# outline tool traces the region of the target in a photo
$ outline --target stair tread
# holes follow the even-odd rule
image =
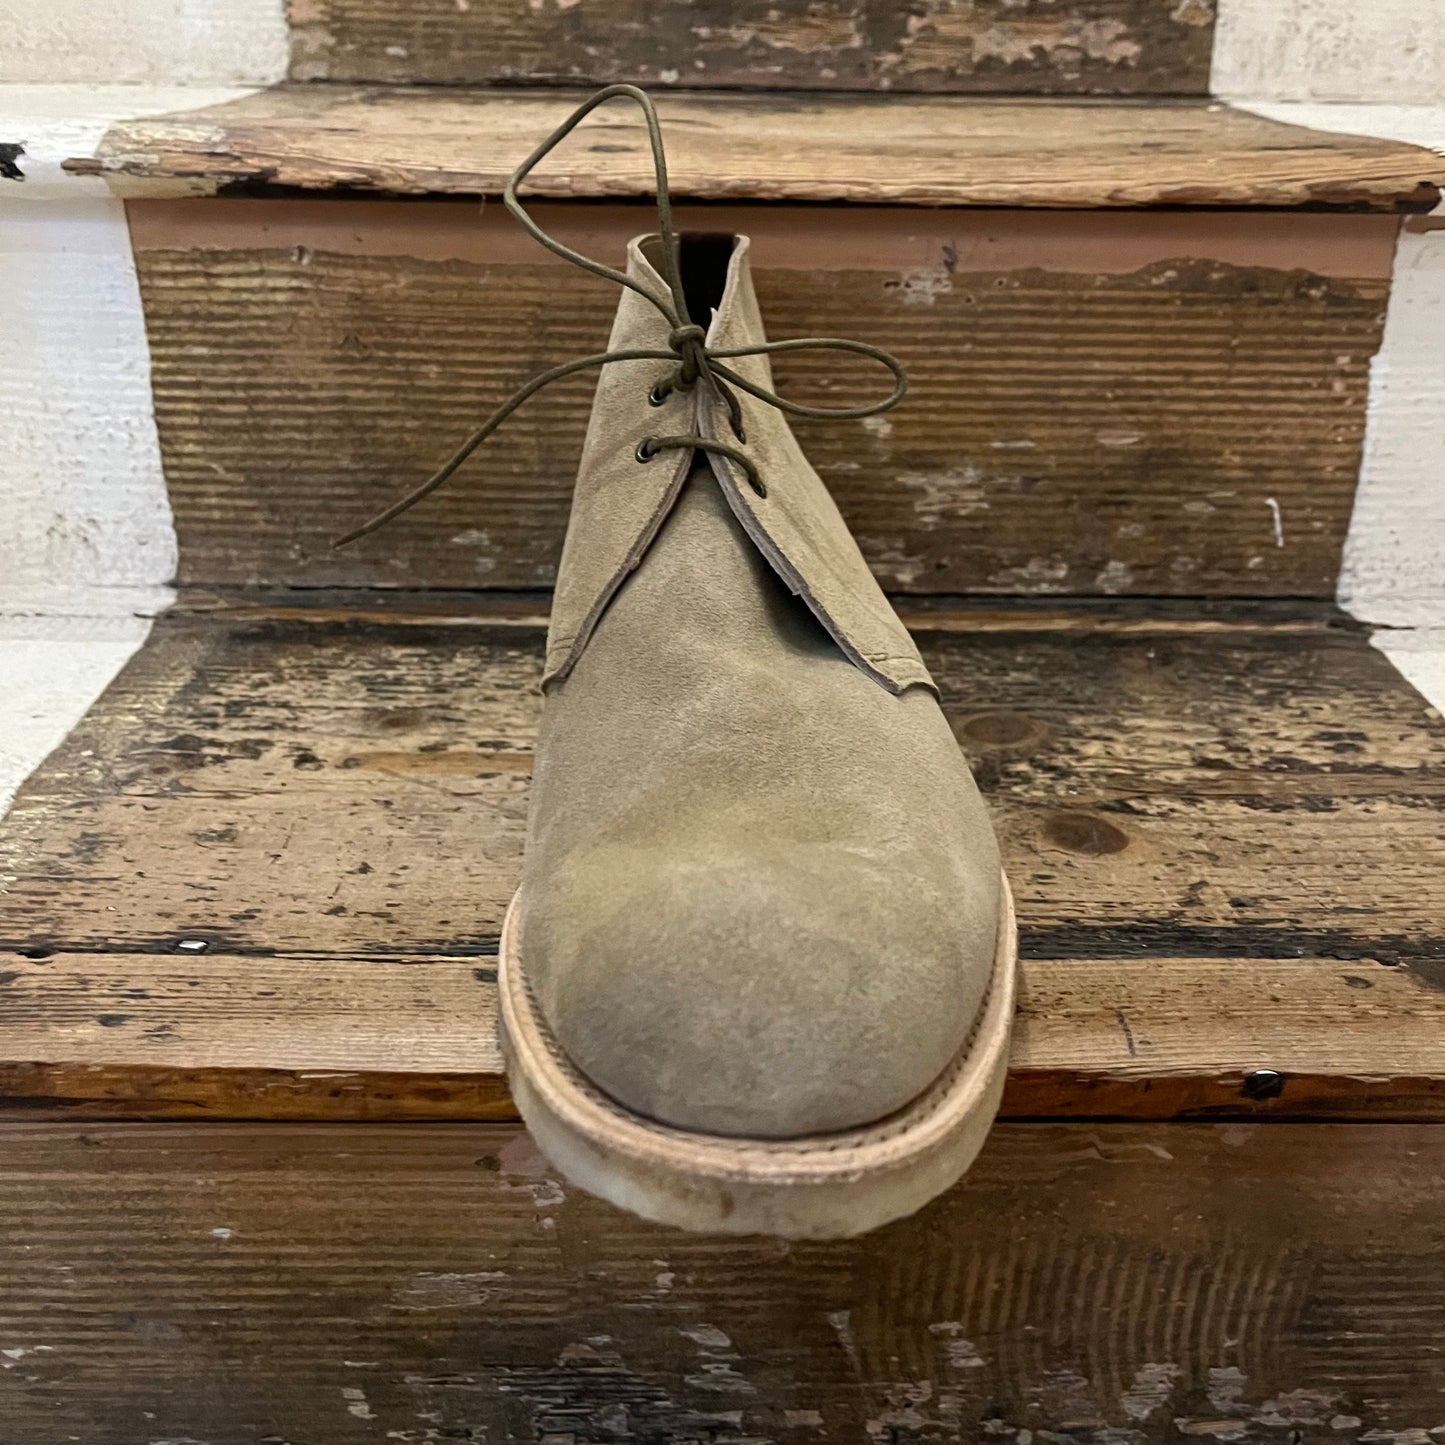
[[[0,870],[8,879],[0,958],[8,1005],[0,1020],[0,1112],[139,1118],[488,1119],[512,1116],[493,1036],[496,936],[520,863],[543,636],[535,600],[316,593],[295,598],[208,596],[172,613],[75,732],[25,786],[0,831]],[[1445,726],[1359,632],[1320,607],[967,607],[933,602],[908,613],[994,811],[1019,906],[1025,960],[1020,1030],[1005,1111],[1017,1116],[1445,1118],[1445,996],[1437,886],[1445,854],[1438,827]],[[1261,1067],[1286,1075],[1279,1098],[1245,1098],[1244,1075]]]
[[[772,94],[688,92],[658,95],[676,195],[708,200],[827,201],[928,205],[1099,208],[1155,206],[1429,210],[1438,199],[1445,163],[1422,147],[1289,126],[1208,100],[980,99],[943,96]],[[71,170],[142,179],[149,194],[165,179],[190,192],[239,184],[393,193],[498,194],[513,167],[567,114],[583,92],[292,84],[193,112],[122,122],[108,132],[94,158],[67,162]],[[589,118],[564,152],[544,162],[532,176],[531,193],[560,197],[613,198],[651,195],[654,180],[640,117],[620,102]]]

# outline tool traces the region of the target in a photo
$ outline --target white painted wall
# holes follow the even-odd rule
[[[1340,602],[1361,620],[1396,627],[1445,626],[1445,229],[1421,232],[1406,229],[1399,240],[1383,345],[1372,366],[1368,426],[1361,478],[1347,542],[1339,590]]]
[[[0,675],[4,686],[0,696],[0,815],[6,811],[23,780],[68,734],[140,644],[151,626],[148,619],[135,617],[32,618],[0,615]]]
[[[1401,673],[1432,706],[1436,714],[1445,714],[1445,628],[1382,629],[1374,634],[1373,644],[1386,655]]]
[[[1445,712],[1445,203],[1433,217],[1406,221],[1398,243],[1382,348],[1372,363],[1367,430],[1362,466],[1338,587],[1339,601],[1354,617],[1377,626],[1373,641],[1432,704]],[[1225,94],[1236,104],[1285,122],[1344,133],[1372,135],[1425,146],[1445,155],[1445,80],[1443,76],[1433,105],[1255,101]],[[1404,8],[1433,13],[1437,28],[1445,37],[1445,0],[1420,0]],[[1315,0],[1317,13],[1331,10],[1334,0]],[[1305,0],[1292,0],[1285,8],[1298,8]]]
[[[1340,603],[1361,620],[1391,627],[1445,627],[1445,315],[1445,207],[1434,217],[1407,220],[1398,241],[1389,306],[1381,349],[1372,364],[1367,432],[1361,473],[1338,589]],[[1248,108],[1280,120],[1323,130],[1372,135],[1423,145],[1445,155],[1445,94],[1440,105],[1427,106],[1249,102]],[[1445,29],[1444,2],[1438,16]]]
[[[0,82],[172,85],[268,85],[284,77],[287,63],[287,34],[283,0],[122,0],[108,4],[100,0],[0,0]]]
[[[41,86],[0,86],[0,140],[25,142],[21,182],[0,179],[0,502],[0,813],[18,785],[74,725],[143,639],[151,617],[169,601],[176,547],[154,423],[148,349],[124,209],[99,179],[65,176],[60,160],[91,153],[113,118],[194,108],[249,92],[231,89]]]
[[[1445,7],[1440,0],[1218,0],[1211,87],[1222,96],[1263,99],[1437,105],[1445,101]]]
[[[0,88],[0,136],[25,142],[24,181],[0,181],[0,291],[7,309],[0,337],[0,551],[0,614],[153,612],[165,603],[176,560],[176,547],[155,429],[145,328],[124,211],[99,179],[66,176],[59,167],[65,157],[91,154],[105,128],[118,116],[188,109],[249,92],[227,89],[15,86]]]

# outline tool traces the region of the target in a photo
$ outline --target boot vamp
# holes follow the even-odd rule
[[[981,799],[934,697],[922,687],[895,696],[854,667],[755,551],[707,468],[698,466],[641,565],[615,597],[573,672],[548,695],[533,785],[521,928],[523,972],[561,1048],[592,1082],[626,1108],[679,1128],[750,1137],[787,1138],[860,1126],[887,1116],[923,1093],[957,1055],[973,1027],[991,976],[1000,905],[998,850]]]

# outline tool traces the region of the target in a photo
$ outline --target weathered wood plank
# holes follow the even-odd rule
[[[884,419],[800,426],[800,434],[886,586],[923,592],[1332,596],[1359,468],[1371,358],[1379,345],[1396,222],[1380,217],[871,212],[844,218],[814,209],[758,207],[682,214],[681,223],[742,229],[755,237],[758,285],[772,335],[851,335],[895,350],[912,374],[910,401]],[[197,201],[130,205],[162,447],[186,582],[535,588],[552,582],[592,391],[587,382],[554,388],[515,416],[453,485],[384,532],[340,553],[329,543],[427,473],[490,407],[538,369],[605,344],[617,288],[545,256],[503,213],[454,204]],[[617,263],[629,236],[652,222],[635,208],[541,206],[539,217],[569,244]],[[785,392],[839,402],[868,396],[869,370],[804,355],[776,366]]]
[[[63,954],[40,959],[0,955],[0,1117],[120,1119],[493,1120],[514,1118],[498,1043],[494,959],[397,959]],[[1445,966],[1390,967],[1374,961],[1153,959],[1024,961],[1018,1014],[1004,1117],[1445,1119]]]
[[[1396,142],[1309,131],[1204,101],[982,100],[954,97],[691,92],[658,95],[674,195],[706,200],[845,201],[879,204],[1068,207],[1337,207],[1391,211],[1431,209],[1445,165],[1433,152]],[[499,194],[514,167],[564,119],[584,93],[482,89],[288,85],[187,113],[118,123],[102,140],[95,156],[65,163],[74,172],[164,183],[182,192],[242,184],[403,194]],[[603,198],[651,196],[655,184],[644,127],[636,109],[617,104],[583,122],[568,148],[541,163],[528,182],[534,196]]]
[[[292,79],[360,82],[474,84],[481,82],[601,84],[627,80],[646,85],[943,92],[1207,94],[1214,19],[1214,0],[970,0],[924,0],[907,7],[884,0],[596,0],[555,9],[523,0],[291,0]]]
[[[1431,1263],[1445,1250],[1445,1132],[1436,1126],[1002,1125],[962,1184],[913,1218],[857,1240],[823,1245],[691,1236],[644,1224],[576,1193],[554,1176],[523,1134],[503,1126],[9,1126],[0,1131],[0,1322],[9,1364],[0,1374],[0,1409],[17,1442],[282,1440],[331,1445],[378,1441],[677,1442],[1064,1440],[1152,1445],[1192,1438],[1357,1445],[1430,1440],[1445,1417],[1439,1331],[1445,1287]]]
[[[402,956],[491,952],[519,871],[542,642],[540,630],[476,620],[353,621],[319,614],[318,620],[169,616],[82,725],[27,784],[0,829],[0,943],[13,950],[171,952],[180,938],[204,939],[215,952]],[[955,728],[993,805],[1017,897],[1026,955],[1041,958],[1208,957],[1414,960],[1441,956],[1445,726],[1358,630],[1334,627],[1261,629],[1256,611],[1240,631],[1030,628],[1025,608],[1015,630],[970,630],[963,610],[919,635]]]
[[[1293,633],[1314,636],[1327,629],[1353,626],[1333,601],[1253,598],[1152,598],[1148,600],[1119,596],[1050,598],[1014,596],[990,601],[944,594],[894,594],[891,605],[909,629],[922,632],[1099,633],[1166,635],[1264,633],[1277,638]],[[185,615],[219,617],[227,621],[337,622],[474,627],[480,624],[525,629],[546,628],[550,617],[551,591],[346,588],[295,589],[283,587],[188,587],[178,594],[170,610],[173,617]]]

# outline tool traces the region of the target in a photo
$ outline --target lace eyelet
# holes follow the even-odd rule
[[[649,463],[656,457],[657,453],[653,446],[653,438],[643,438],[639,443],[635,451],[635,459],[640,463]]]
[[[741,445],[745,445],[747,441],[745,429],[741,422],[736,422],[732,424],[732,429],[737,440]]]
[[[750,487],[759,498],[766,498],[768,494],[767,486],[760,479],[756,479],[750,476],[748,479]]]
[[[649,392],[648,399],[650,405],[657,407],[664,405],[670,393],[670,388],[665,390],[661,383],[656,383]]]

